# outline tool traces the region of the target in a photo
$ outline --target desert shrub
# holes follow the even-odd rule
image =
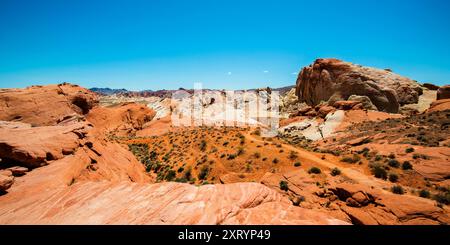
[[[382,156],[378,154],[375,156],[375,161],[379,161],[382,160]]]
[[[320,174],[321,172],[320,168],[316,167],[311,167],[308,171],[309,174]]]
[[[279,162],[280,161],[276,158],[274,158],[272,162],[275,164]]]
[[[258,159],[259,157],[260,159],[261,155],[259,152],[255,152],[254,155],[254,157]]]
[[[262,160],[262,161],[266,161],[267,159],[267,157],[263,157]]]
[[[279,185],[281,190],[286,191],[288,191],[288,183],[285,181],[280,181]]]
[[[419,192],[419,196],[425,198],[429,198],[430,196],[430,192],[427,190],[422,190]]]
[[[377,178],[383,179],[386,180],[387,178],[387,171],[385,170],[383,166],[376,164],[377,165],[373,165],[371,169],[372,174]]]
[[[290,151],[289,156],[288,155],[289,159],[293,160],[298,158],[298,156],[297,152],[293,151]]]
[[[392,167],[397,168],[401,165],[400,164],[396,159],[389,159],[388,161],[388,165]]]
[[[164,178],[164,179],[168,181],[172,181],[176,176],[176,172],[173,170],[168,170]]]
[[[405,170],[409,170],[413,169],[413,168],[412,164],[408,161],[404,161],[402,164],[402,169]]]
[[[201,151],[205,151],[206,150],[207,142],[204,140],[202,140],[200,144],[200,149]]]
[[[229,142],[227,141],[226,140],[223,144],[223,146],[228,146]]]
[[[227,158],[228,160],[232,160],[236,158],[236,155],[234,154],[229,154]]]
[[[240,147],[239,147],[236,153],[237,157],[238,156],[242,155],[245,151],[244,152],[244,148]]]
[[[301,163],[300,162],[296,162],[295,161],[294,166],[297,167],[301,166]]]
[[[207,179],[205,178],[208,176],[210,169],[208,166],[203,166],[200,171],[198,175],[198,179],[201,180]]]
[[[413,159],[423,159],[425,160],[430,159],[429,156],[422,154],[415,153],[414,155],[413,153]]]
[[[439,203],[443,204],[448,205],[450,204],[450,192],[445,192],[443,193],[439,193],[433,196],[433,199]]]
[[[389,174],[389,178],[388,176],[389,181],[393,182],[394,183],[398,181],[398,175],[394,173]]]
[[[333,176],[336,176],[341,174],[341,170],[337,168],[334,168],[332,169],[330,174]]]
[[[354,153],[352,157],[348,157],[348,156],[341,159],[342,162],[351,163],[353,164],[359,162],[361,159],[359,155],[355,154]]]
[[[173,181],[182,183],[186,183],[189,181],[187,179],[183,177],[184,178],[177,178]]]
[[[394,194],[398,194],[401,195],[405,193],[404,189],[402,189],[404,188],[398,185],[396,185],[392,187],[391,190]]]
[[[220,155],[220,158],[223,158],[227,155],[223,153],[223,154]]]
[[[397,158],[396,157],[394,153],[390,153],[388,156],[388,158],[393,159]]]
[[[340,156],[341,155],[341,151],[337,150],[333,151],[330,153],[333,154],[335,156]]]
[[[415,151],[414,148],[410,147],[408,148],[406,148],[405,152],[407,153],[411,153]]]
[[[261,135],[261,131],[260,128],[259,128],[255,129],[256,130],[252,133],[255,135],[260,136]]]
[[[177,172],[180,173],[184,171],[184,167],[179,167],[181,168],[178,168]]]
[[[187,181],[191,180],[192,174],[192,170],[193,169],[189,168],[184,172],[184,177]]]

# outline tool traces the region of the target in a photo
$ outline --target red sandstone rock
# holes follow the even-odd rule
[[[425,112],[432,112],[439,111],[450,110],[450,99],[441,99],[436,101],[431,104],[429,109]]]
[[[80,182],[68,187],[55,187],[48,191],[27,196],[17,199],[12,195],[8,194],[0,197],[0,224],[7,224],[311,224],[347,224],[342,221],[328,217],[320,212],[293,206],[289,200],[276,192],[260,184],[252,183],[244,183],[221,185],[207,185],[199,187],[187,184],[175,183],[146,184],[95,182]],[[22,205],[21,209],[15,208]]]
[[[362,102],[356,101],[338,101],[334,102],[333,106],[338,109],[343,110],[350,110],[355,106],[361,103]]]
[[[79,146],[81,140],[87,132],[88,126],[82,122],[68,126],[55,126],[33,127],[27,127],[13,128],[0,126],[0,157],[5,161],[14,161],[19,163],[23,166],[30,167],[38,167],[46,164],[50,161],[56,160],[74,152]]]
[[[446,85],[441,87],[437,90],[437,100],[439,100],[450,99],[450,85]]]
[[[351,63],[345,62],[335,59],[317,59],[313,64],[307,67],[303,68],[298,77],[296,84],[296,93],[300,102],[305,102],[310,105],[316,105],[323,101],[333,101],[346,100],[352,95],[357,95],[368,96],[373,104],[381,111],[395,113],[399,111],[399,105],[409,104],[418,102],[418,98],[422,91],[421,86],[416,82],[388,71],[355,65]]]
[[[12,176],[8,176],[5,174],[0,174],[0,195],[2,194],[1,192],[3,192],[10,188],[14,182],[14,177]]]
[[[56,125],[59,119],[75,113],[79,115],[86,114],[90,109],[96,105],[98,101],[96,94],[86,89],[75,85],[64,83],[65,84],[42,86],[34,86],[23,89],[0,89],[0,120],[9,121],[17,121],[31,124],[34,126]]]

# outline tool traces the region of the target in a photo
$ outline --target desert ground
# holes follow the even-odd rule
[[[244,126],[215,125],[179,126],[173,123],[171,113],[178,107],[171,97],[171,90],[134,92],[123,90],[87,89],[71,83],[0,90],[0,224],[261,224],[326,225],[429,225],[450,224],[450,85],[438,86],[403,77],[390,70],[366,67],[335,59],[317,59],[309,66],[302,68],[294,85],[283,89],[261,88],[256,91],[269,95],[277,91],[281,96],[279,107],[279,124],[276,137],[264,137],[264,125],[257,122]],[[202,104],[204,111],[221,117],[217,99]]]

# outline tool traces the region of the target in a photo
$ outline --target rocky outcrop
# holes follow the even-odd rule
[[[303,68],[298,77],[296,84],[296,93],[300,102],[305,102],[310,105],[316,105],[324,101],[328,101],[332,103],[341,100],[347,100],[351,95],[367,96],[371,102],[378,110],[393,113],[398,113],[400,105],[409,104],[418,102],[419,97],[422,93],[422,88],[418,83],[410,79],[395,74],[389,71],[366,67],[361,66],[335,59],[317,59],[313,64],[307,67]]]
[[[426,225],[447,224],[450,222],[450,218],[444,209],[437,207],[433,201],[415,196],[405,195],[398,195],[379,190],[372,189],[368,187],[358,184],[343,183],[329,188],[343,203],[340,203],[340,209],[350,217],[353,224],[376,225],[396,225],[400,224],[417,225]]]
[[[441,87],[437,90],[437,100],[450,99],[450,85],[446,85]]]
[[[450,99],[440,99],[442,100],[438,100],[432,103],[431,102],[430,108],[425,112],[432,113],[430,112],[441,111],[450,110]]]
[[[54,188],[45,192],[23,197],[19,201],[5,195],[0,197],[0,224],[7,224],[298,224],[314,225],[347,224],[342,221],[328,217],[320,212],[293,206],[289,200],[276,192],[260,184],[254,183],[243,183],[220,185],[207,185],[198,187],[188,184],[174,183],[146,184],[95,182],[79,182],[67,188]],[[18,206],[23,207],[17,210]]]
[[[94,107],[98,102],[96,94],[84,88],[72,84],[64,83],[65,84],[42,86],[34,86],[23,89],[0,89],[0,120],[7,121],[14,121],[28,123],[34,126],[42,126],[55,125],[65,117],[74,114],[83,115],[88,113],[90,109]]]
[[[155,111],[149,108],[144,105],[133,103],[126,103],[110,108],[100,107],[94,108],[87,116],[88,121],[93,124],[95,132],[105,133],[106,132],[112,132],[116,135],[121,136],[125,136],[133,134],[137,131],[143,129],[144,125],[152,120],[156,115]]]
[[[80,145],[80,140],[84,138],[89,127],[86,123],[78,123],[67,126],[54,126],[34,127],[24,124],[18,126],[14,123],[3,122],[0,125],[0,158],[4,160],[0,164],[6,164],[9,162],[32,168],[38,167],[48,164],[48,162],[63,158],[66,155],[72,154]],[[13,125],[16,125],[15,129]]]
[[[13,176],[11,171],[5,170],[7,171],[4,170],[0,171],[0,194],[1,194],[11,187],[14,182],[14,176]]]
[[[437,90],[441,87],[434,84],[428,83],[423,83],[422,85],[423,87],[428,89],[431,90]]]

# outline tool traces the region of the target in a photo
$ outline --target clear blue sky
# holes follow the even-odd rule
[[[217,0],[201,1],[191,0],[101,1],[41,0],[37,1],[9,0],[0,0],[0,87],[22,87],[34,84],[57,83],[63,81],[73,82],[86,87],[100,87],[125,88],[135,90],[192,87],[194,82],[202,82],[205,87],[233,89],[268,86],[275,87],[293,85],[296,79],[295,73],[318,57],[336,57],[356,63],[382,68],[390,68],[400,74],[422,82],[441,84],[450,84],[450,0],[368,0],[274,1]]]

